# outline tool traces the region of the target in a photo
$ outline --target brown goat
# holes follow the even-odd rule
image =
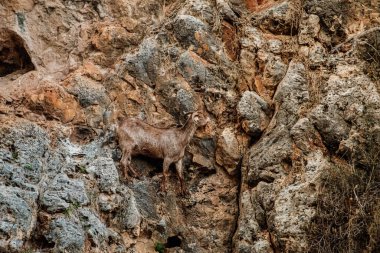
[[[128,170],[135,176],[139,174],[131,167],[131,156],[138,155],[143,155],[155,158],[163,159],[163,179],[161,185],[161,190],[166,192],[166,185],[169,172],[169,168],[170,164],[175,163],[181,187],[181,193],[184,194],[185,190],[183,172],[183,167],[182,163],[186,147],[190,141],[198,127],[206,125],[209,119],[199,112],[193,112],[184,126],[179,128],[170,128],[164,129],[154,127],[136,118],[130,118],[126,119],[120,123],[116,131],[118,136],[119,144],[122,151],[122,155],[121,164],[124,170],[124,175],[127,176]]]

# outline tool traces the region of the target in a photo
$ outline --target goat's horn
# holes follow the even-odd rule
[[[186,116],[195,112],[197,111],[191,111],[184,114]]]

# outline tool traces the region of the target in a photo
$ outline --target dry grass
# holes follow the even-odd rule
[[[367,34],[356,41],[355,45],[357,50],[356,51],[359,58],[365,60],[366,64],[365,71],[367,75],[368,75],[376,82],[378,90],[380,91],[380,27],[374,27],[378,29],[373,29],[373,32]]]
[[[366,166],[362,166],[360,170],[353,165],[349,166],[341,164],[331,168],[321,179],[322,183],[320,187],[316,203],[316,214],[310,225],[309,236],[309,241],[310,245],[309,252],[327,253],[334,252],[345,252],[349,253],[364,252],[380,252],[380,149],[374,137],[367,136],[368,143],[366,148],[363,152],[366,159]]]

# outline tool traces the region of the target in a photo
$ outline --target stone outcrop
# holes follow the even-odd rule
[[[378,43],[380,16],[377,4],[372,1],[334,1],[216,0],[167,1],[139,0],[53,1],[13,0],[0,4],[0,189],[0,252],[290,252],[379,252],[379,172],[380,112]],[[138,178],[125,178],[120,167],[121,152],[114,132],[119,120],[125,117],[137,117],[156,127],[179,127],[187,122],[188,113],[201,110],[210,120],[207,126],[197,131],[186,150],[184,161],[185,182],[188,192],[184,197],[179,192],[179,182],[173,170],[170,175],[167,194],[160,191],[162,161],[143,156],[133,157],[132,165],[140,174]],[[333,211],[344,210],[341,218],[322,213],[339,198]],[[336,240],[318,240],[331,232]],[[328,183],[337,177],[336,184]]]

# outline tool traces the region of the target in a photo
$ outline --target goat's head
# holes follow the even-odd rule
[[[209,121],[209,118],[199,111],[196,111],[191,114],[190,119],[199,127],[205,126]]]

